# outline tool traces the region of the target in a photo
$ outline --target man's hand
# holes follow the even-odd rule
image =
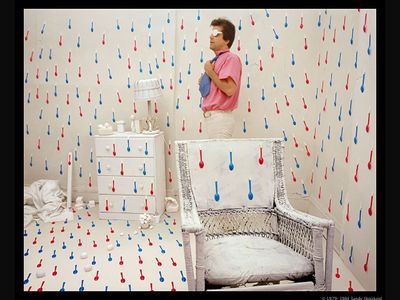
[[[210,74],[211,75],[214,69],[215,64],[215,60],[212,64],[210,60],[208,60],[204,65],[204,69],[208,76],[209,75],[211,78]]]

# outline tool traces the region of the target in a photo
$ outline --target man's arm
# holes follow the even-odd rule
[[[234,81],[231,77],[229,77],[225,79],[219,79],[218,75],[213,71],[209,73],[209,75],[211,79],[220,90],[228,96],[230,97],[231,96],[235,93],[236,89],[236,85]]]
[[[207,74],[217,87],[228,96],[230,97],[231,96],[235,93],[236,89],[236,85],[234,81],[231,77],[225,78],[227,79],[219,79],[218,75],[215,73],[214,68],[215,62],[211,63],[210,61],[206,61],[204,69]]]

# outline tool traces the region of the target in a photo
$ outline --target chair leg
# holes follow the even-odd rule
[[[327,231],[326,253],[325,270],[325,281],[326,289],[327,291],[331,291],[332,285],[332,274],[333,254],[334,234],[335,227],[334,226],[330,226]]]
[[[203,229],[202,231],[195,233],[196,237],[196,291],[204,291],[205,289],[205,277],[204,256],[204,245],[205,233]]]
[[[323,244],[323,231],[320,227],[315,227],[311,230],[313,231],[314,249],[313,253],[313,257],[315,272],[315,290],[325,290],[325,277],[324,266],[323,261],[324,263]]]
[[[191,252],[190,237],[190,233],[185,231],[182,231],[183,244],[186,268],[188,285],[188,290],[191,291],[195,291],[196,289],[196,284],[194,279],[194,275],[192,257]]]

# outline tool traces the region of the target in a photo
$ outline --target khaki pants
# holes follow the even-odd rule
[[[231,138],[233,133],[235,122],[234,117],[232,111],[227,111],[216,110],[212,111],[208,111],[203,113],[204,119],[204,125],[208,138],[212,139],[217,138],[215,139],[222,138]]]

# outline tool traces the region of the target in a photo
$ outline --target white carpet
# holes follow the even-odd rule
[[[178,291],[188,291],[184,259],[182,237],[180,226],[179,213],[166,213],[161,217],[160,222],[151,229],[139,229],[139,221],[111,220],[98,220],[98,206],[79,210],[74,213],[74,221],[67,222],[47,223],[40,221],[34,221],[24,230],[24,291],[36,291],[42,287],[42,291],[105,291],[170,291],[174,289]],[[37,272],[45,272],[45,277],[37,278]],[[109,244],[114,245],[112,250],[106,249]],[[92,267],[91,271],[85,271],[85,267]],[[80,258],[85,251],[87,258]]]

